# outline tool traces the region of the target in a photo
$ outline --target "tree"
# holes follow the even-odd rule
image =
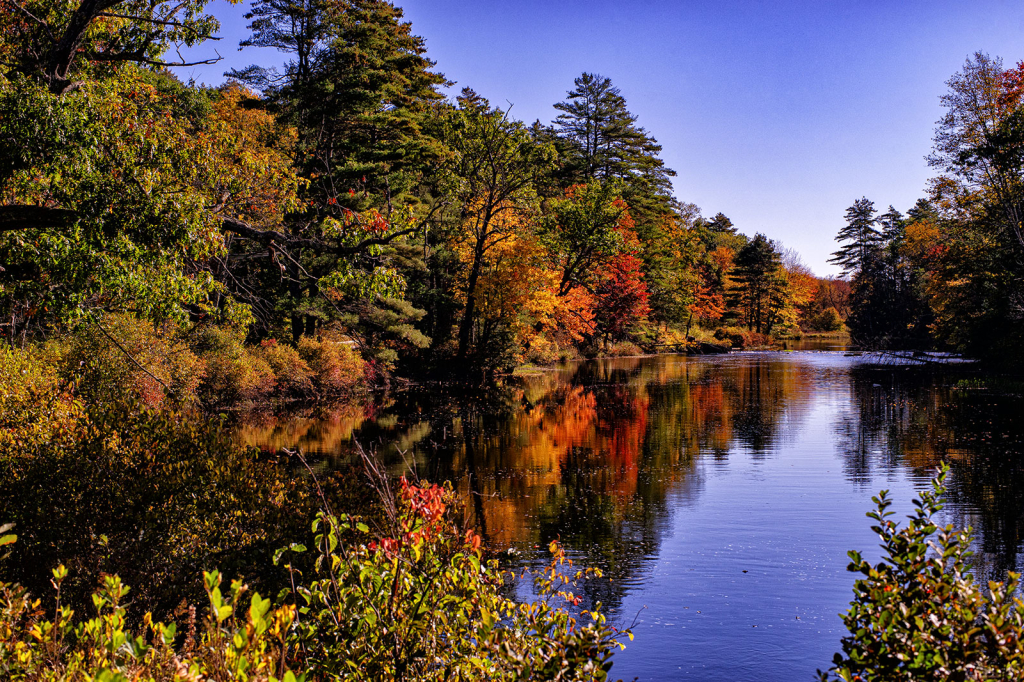
[[[575,88],[568,92],[567,100],[554,105],[561,112],[555,120],[555,130],[565,147],[563,153],[567,164],[566,173],[572,184],[589,181],[589,179],[610,180],[616,179],[624,182],[628,190],[626,197],[627,202],[634,202],[633,194],[661,197],[667,199],[670,195],[670,178],[675,175],[658,156],[662,148],[645,129],[636,125],[637,117],[627,109],[626,102],[619,89],[613,86],[610,79],[593,73],[584,73],[574,81]]]
[[[1010,72],[1003,69],[1001,61],[978,51],[967,60],[962,70],[947,81],[948,91],[941,99],[947,111],[938,123],[933,142],[933,152],[928,158],[929,164],[940,171],[962,200],[979,201],[992,208],[990,215],[999,233],[1005,231],[1011,234],[1017,248],[1024,247],[1024,114],[1021,107],[1024,90],[1024,62]]]
[[[1000,60],[978,52],[947,83],[949,90],[942,100],[946,111],[935,132],[930,162],[941,174],[931,182],[931,214],[907,227],[907,247],[922,275],[934,318],[932,328],[937,341],[1004,366],[1019,363],[1024,345],[1024,268],[1022,264],[1024,201],[1024,66],[1004,70]]]
[[[422,186],[426,168],[441,157],[438,140],[423,130],[429,114],[443,98],[436,87],[448,83],[425,55],[423,42],[402,19],[402,10],[383,0],[260,0],[247,15],[253,35],[242,45],[275,48],[291,56],[283,72],[254,66],[228,74],[263,91],[264,106],[298,131],[292,159],[304,182],[301,193],[302,209],[286,215],[281,233],[294,238],[274,243],[289,253],[282,261],[288,276],[279,286],[276,308],[290,318],[293,337],[310,332],[323,321],[345,315],[362,321],[387,311],[374,306],[375,298],[392,299],[404,295],[405,281],[399,269],[416,253],[402,245],[402,239],[420,232],[441,205],[414,192]],[[301,239],[311,237],[340,239],[350,248],[340,252]],[[259,232],[241,236],[267,246]]]
[[[852,279],[850,299],[851,312],[846,322],[857,344],[871,348],[895,348],[928,346],[928,327],[932,320],[925,296],[922,270],[910,260],[906,246],[908,219],[891,205],[876,221],[880,228],[876,242]],[[912,211],[917,220],[926,220],[929,214],[928,203],[919,201]]]
[[[874,203],[862,197],[847,209],[846,214],[847,225],[839,230],[835,241],[848,242],[835,252],[829,262],[842,266],[845,276],[862,269],[872,255],[872,251],[879,242],[880,236],[876,227]]]
[[[710,231],[714,233],[725,234],[736,234],[737,230],[730,219],[720,212],[709,220],[704,222],[705,227]]]
[[[550,201],[540,236],[560,274],[557,290],[558,296],[566,296],[572,288],[583,287],[592,290],[599,277],[597,270],[622,249],[623,238],[618,226],[628,207],[617,195],[615,183],[594,181],[589,184],[572,186],[566,190],[564,198]]]
[[[448,112],[444,129],[444,141],[454,153],[445,171],[451,182],[445,189],[454,209],[449,219],[455,222],[455,239],[467,253],[462,317],[459,327],[457,357],[460,362],[466,361],[473,345],[477,308],[477,286],[485,267],[488,254],[497,245],[512,239],[532,221],[536,203],[533,182],[551,160],[550,150],[535,143],[529,132],[521,123],[511,120],[507,112],[490,106],[489,102],[467,87],[458,100],[458,107]]]
[[[599,329],[607,339],[623,339],[634,327],[645,319],[649,312],[648,300],[649,296],[641,268],[642,261],[638,257],[627,252],[616,256],[609,265],[607,276],[599,287],[597,293],[598,302],[597,313]]]
[[[100,74],[111,74],[120,64],[135,64],[158,67],[209,64],[218,61],[220,57],[192,62],[163,60],[162,56],[171,47],[193,46],[210,39],[219,26],[215,18],[202,13],[208,0],[0,0],[3,13],[0,22],[0,62],[9,72],[19,73],[44,84],[55,94],[62,94],[81,86]]]
[[[775,245],[762,234],[758,233],[751,241],[738,252],[732,276],[734,286],[730,297],[734,306],[740,310],[746,325],[758,333],[770,334],[790,304],[789,285],[781,260],[781,255]]]

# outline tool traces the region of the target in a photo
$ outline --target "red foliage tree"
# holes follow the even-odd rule
[[[631,253],[625,252],[614,257],[609,264],[607,275],[597,290],[598,304],[597,308],[599,327],[607,339],[623,339],[633,327],[647,317],[650,311],[649,304],[649,294],[642,270],[642,260]]]

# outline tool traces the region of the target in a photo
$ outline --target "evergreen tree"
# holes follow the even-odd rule
[[[845,276],[862,269],[879,243],[881,237],[875,226],[876,222],[874,203],[862,197],[847,209],[846,214],[847,225],[840,230],[836,238],[838,242],[848,242],[835,252],[829,262],[842,266]]]
[[[912,218],[906,218],[892,206],[876,220],[880,230],[876,242],[867,252],[851,282],[851,314],[846,321],[852,336],[859,345],[870,348],[891,349],[928,346],[928,326],[932,318],[924,290],[924,273],[911,262],[907,255],[905,246],[907,224],[926,219],[934,213],[928,203],[922,200],[911,211]]]
[[[734,235],[737,233],[737,229],[729,218],[720,212],[709,220],[705,221],[706,228],[713,233]]]
[[[610,79],[596,74],[585,73],[574,80],[575,88],[567,94],[567,100],[554,105],[561,113],[555,120],[555,131],[563,143],[563,154],[567,165],[565,170],[572,183],[583,182],[593,178],[604,180],[616,179],[624,181],[631,194],[645,194],[669,199],[671,192],[670,177],[676,175],[658,156],[662,148],[645,129],[636,125],[637,117],[628,110],[625,99],[618,88],[613,86]],[[637,202],[627,195],[627,200],[635,210]]]
[[[737,253],[733,273],[734,287],[730,295],[730,304],[739,309],[747,326],[758,333],[770,334],[775,325],[782,319],[782,315],[790,304],[788,283],[778,248],[764,235],[759,233]]]
[[[293,337],[312,332],[321,322],[344,314],[348,320],[370,320],[387,312],[373,306],[375,298],[393,299],[402,295],[404,281],[397,270],[417,253],[394,239],[420,231],[430,212],[416,192],[429,168],[440,156],[441,144],[423,129],[443,97],[436,88],[447,82],[425,55],[423,40],[411,32],[411,24],[402,20],[402,10],[385,0],[257,0],[247,15],[253,35],[242,45],[275,48],[292,56],[281,72],[254,66],[227,74],[263,91],[264,106],[278,114],[280,122],[294,127],[299,136],[292,148],[295,167],[306,181],[300,195],[302,208],[287,215],[284,228],[298,246],[278,263],[267,263],[265,282],[277,277],[279,290],[275,306],[280,315],[290,318]],[[310,249],[308,237],[337,239],[347,244],[342,248]],[[328,284],[333,301],[320,292]],[[236,248],[266,248],[244,243]]]
[[[263,91],[267,103],[280,112],[284,121],[297,127],[300,138],[295,150],[296,164],[310,181],[306,199],[312,213],[341,217],[344,208],[359,210],[372,206],[390,213],[396,200],[413,188],[441,150],[435,139],[424,133],[425,118],[443,98],[436,88],[447,83],[443,75],[433,72],[434,62],[425,57],[423,39],[411,33],[411,24],[402,21],[403,11],[386,0],[257,0],[248,15],[253,34],[243,45],[275,48],[292,55],[283,72],[254,66],[227,74]]]

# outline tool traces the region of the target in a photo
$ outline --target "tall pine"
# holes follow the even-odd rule
[[[645,129],[637,125],[637,117],[628,110],[625,99],[609,78],[585,72],[574,81],[575,88],[567,93],[567,100],[554,105],[560,112],[555,121],[555,130],[562,143],[565,171],[572,184],[596,179],[600,181],[619,180],[625,184],[629,195],[643,195],[667,199],[671,193],[670,177],[676,175],[659,157],[662,147]],[[635,208],[638,202],[627,195],[626,200]]]
[[[843,268],[844,277],[859,271],[867,266],[881,240],[881,235],[876,227],[877,221],[873,202],[863,197],[847,209],[845,216],[847,223],[836,236],[836,241],[845,242],[833,255],[829,262],[839,265]]]

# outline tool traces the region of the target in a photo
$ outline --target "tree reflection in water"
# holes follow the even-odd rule
[[[298,445],[326,466],[352,465],[352,439],[376,449],[396,474],[411,465],[427,480],[452,480],[465,497],[472,520],[493,546],[519,548],[528,561],[557,537],[584,563],[601,567],[611,580],[591,583],[588,597],[616,609],[625,591],[640,580],[667,532],[670,508],[695,501],[700,496],[705,465],[724,466],[736,455],[756,461],[770,456],[793,435],[816,401],[833,400],[841,405],[834,429],[846,479],[856,486],[876,485],[879,474],[909,468],[924,481],[943,458],[953,464],[951,522],[974,525],[979,533],[979,565],[988,577],[1017,568],[1024,520],[1021,399],[1004,392],[955,389],[960,375],[910,368],[873,369],[837,354],[811,362],[807,355],[747,354],[716,358],[657,357],[590,361],[518,378],[499,388],[472,390],[452,385],[428,385],[397,393],[387,402],[330,415],[250,424],[240,431],[246,441],[270,449]]]
[[[976,537],[975,563],[979,579],[1004,580],[1006,572],[1021,569],[1021,552],[1024,539],[1024,408],[1023,386],[1005,380],[918,368],[856,368],[850,372],[850,389],[856,409],[846,416],[838,430],[847,459],[847,474],[853,481],[871,481],[872,469],[892,470],[898,467],[911,467],[921,476],[930,475],[942,460],[949,462],[952,469],[949,491],[948,521],[962,527],[973,526]]]

